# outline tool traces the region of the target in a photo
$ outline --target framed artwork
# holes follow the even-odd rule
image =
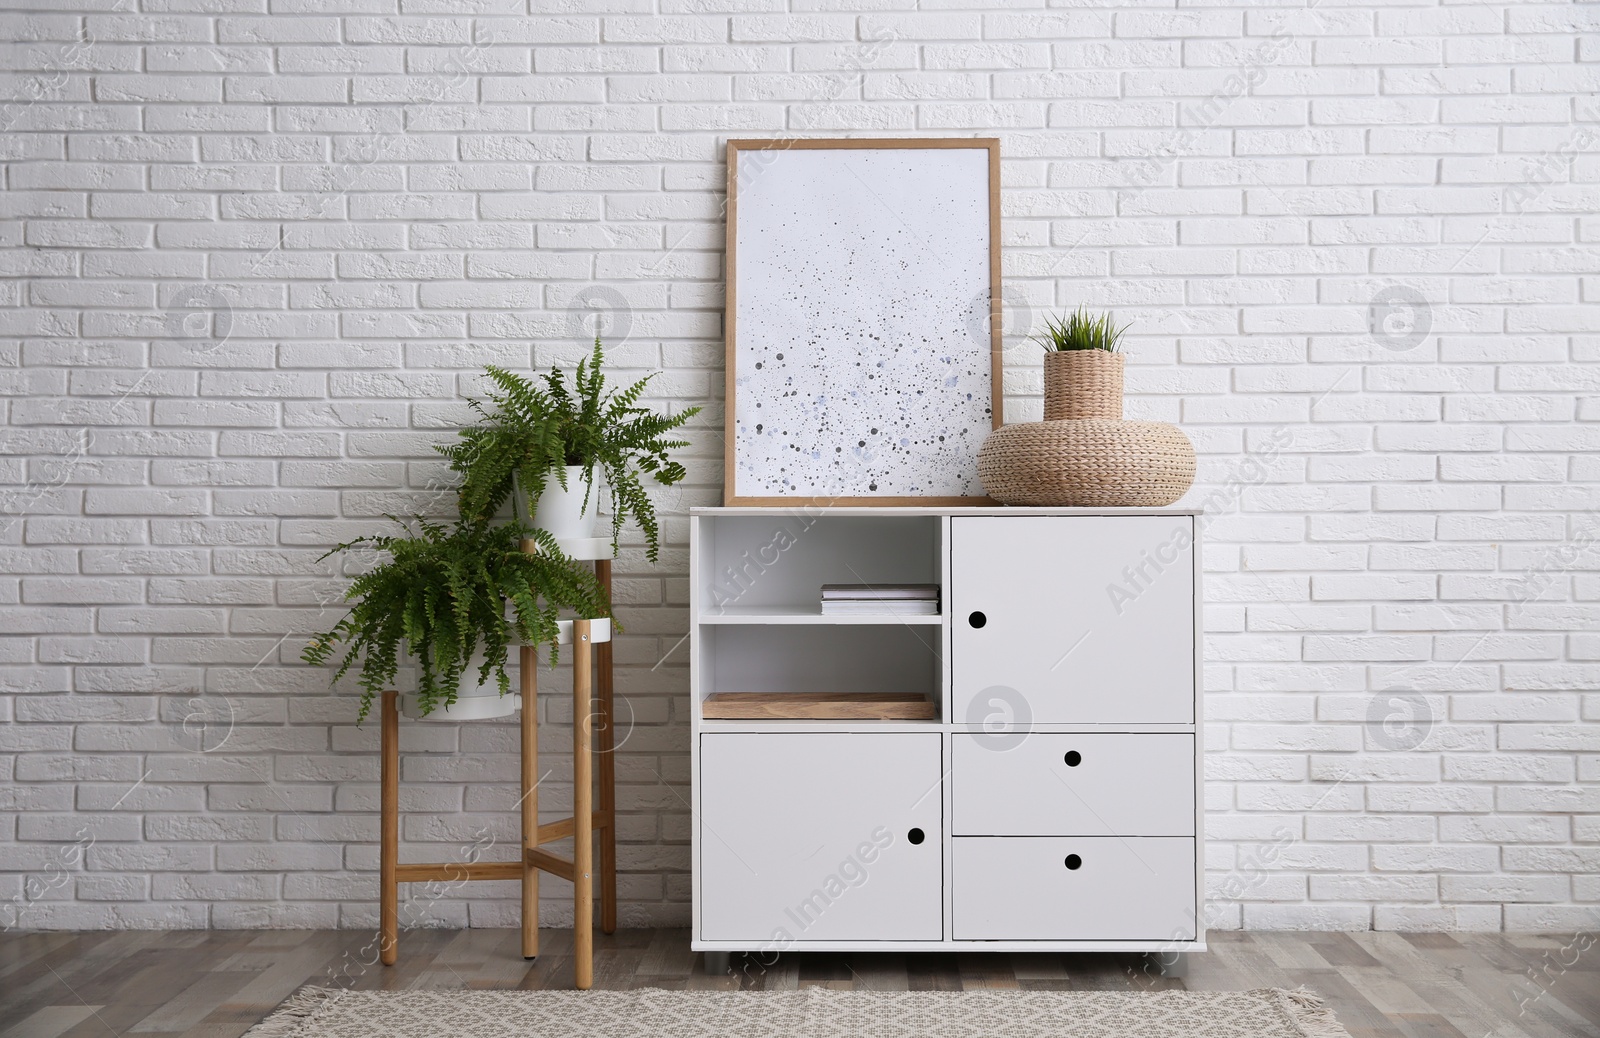
[[[1000,293],[999,147],[997,138],[730,140],[727,146],[728,184],[726,267],[726,505],[836,504],[871,505],[987,503],[978,478],[977,455],[986,434],[1001,424]]]

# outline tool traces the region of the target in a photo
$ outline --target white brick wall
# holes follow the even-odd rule
[[[620,563],[619,689],[635,722],[619,760],[625,920],[683,923],[689,900],[684,707],[685,508],[720,498],[721,144],[727,135],[999,134],[1003,152],[1009,419],[1039,415],[1037,352],[1021,336],[1037,313],[1087,303],[1132,321],[1129,414],[1180,422],[1198,445],[1208,523],[1208,855],[1216,927],[1571,929],[1600,922],[1600,548],[1594,545],[1600,490],[1600,4],[1179,6],[871,1],[860,14],[832,0],[6,0],[0,54],[0,376],[7,422],[0,445],[0,807],[0,924],[36,927],[369,926],[374,923],[376,730],[353,728],[354,702],[295,661],[305,632],[334,620],[339,571],[316,555],[391,511],[442,510],[437,457],[483,362],[526,368],[577,358],[585,306],[621,304],[629,335],[610,349],[618,378],[661,367],[652,403],[708,405],[693,433],[688,486],[663,495],[669,548],[652,568],[634,546]],[[407,855],[447,858],[512,833],[513,727],[407,727]],[[416,923],[508,925],[511,889],[411,892]],[[1369,310],[1390,289],[1424,305],[1430,333],[1412,345],[1402,323],[1369,330]],[[550,807],[568,798],[561,728],[550,726]]]

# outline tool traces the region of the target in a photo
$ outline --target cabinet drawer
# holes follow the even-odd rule
[[[952,936],[958,940],[1194,940],[1197,920],[1195,840],[1191,838],[1111,837],[1053,838],[964,838],[952,839]]]
[[[1002,734],[957,733],[952,736],[952,831],[956,836],[1191,836],[1195,835],[1195,737],[1187,734],[1094,734],[1017,732],[1017,742]]]
[[[1189,723],[1194,722],[1196,605],[1192,516],[957,516],[951,522],[952,722],[978,725],[1019,721],[1060,724]]]

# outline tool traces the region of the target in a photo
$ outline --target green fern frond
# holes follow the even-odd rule
[[[649,560],[659,557],[659,519],[640,478],[641,472],[660,485],[674,485],[687,477],[686,468],[668,457],[668,452],[689,446],[687,441],[664,438],[699,412],[698,406],[663,415],[637,404],[654,375],[650,374],[622,390],[607,390],[602,342],[597,338],[590,354],[580,360],[571,377],[557,367],[532,379],[492,366],[485,370],[494,388],[488,400],[471,402],[482,423],[462,430],[460,442],[439,449],[462,479],[458,500],[463,518],[482,522],[494,517],[519,486],[528,517],[552,477],[566,489],[566,465],[582,466],[588,493],[597,492],[596,471],[602,476],[611,515],[613,550],[617,549],[624,524],[635,521],[645,535]]]
[[[351,583],[346,598],[355,604],[331,630],[316,637],[301,655],[308,664],[325,664],[342,650],[334,681],[356,668],[362,697],[358,720],[364,720],[375,698],[395,683],[404,654],[416,659],[418,698],[425,712],[453,703],[474,653],[482,646],[486,659],[474,675],[480,684],[493,679],[503,695],[511,686],[505,669],[514,640],[554,643],[561,611],[566,608],[588,617],[610,617],[610,603],[590,568],[565,557],[550,536],[517,523],[493,524],[464,520],[449,526],[416,518],[414,532],[366,537],[338,546],[331,551],[374,550],[389,557]],[[541,548],[536,554],[521,551],[522,538],[533,538]]]

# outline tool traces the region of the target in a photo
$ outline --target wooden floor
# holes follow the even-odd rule
[[[1475,934],[1212,933],[1210,952],[1193,957],[1185,979],[1153,976],[1139,956],[1036,954],[786,954],[767,967],[735,956],[729,974],[707,975],[703,957],[691,951],[686,930],[638,930],[597,937],[596,988],[785,989],[814,985],[861,990],[955,990],[996,987],[1044,990],[1193,988],[1215,990],[1305,986],[1328,998],[1354,1038],[1509,1038],[1513,1036],[1600,1036],[1600,939],[1586,938]],[[542,956],[531,964],[520,959],[517,933],[510,930],[417,930],[402,934],[399,964],[388,969],[376,964],[375,934],[351,931],[231,931],[0,934],[0,1038],[105,1038],[109,1036],[235,1038],[304,984],[368,989],[555,988],[571,986],[572,971],[565,931],[545,930]]]

